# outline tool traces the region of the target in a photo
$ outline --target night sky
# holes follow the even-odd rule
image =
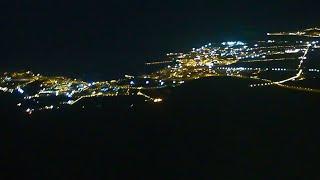
[[[167,52],[185,51],[209,42],[228,40],[239,40],[256,39],[268,31],[296,30],[302,28],[320,25],[317,1],[299,1],[295,0],[285,1],[274,0],[262,1],[247,0],[219,1],[214,0],[208,1],[199,0],[195,1],[188,0],[182,1],[174,0],[149,1],[144,0],[100,1],[64,1],[60,0],[50,1],[16,1],[1,2],[1,26],[0,30],[1,44],[1,71],[25,69],[29,69],[43,73],[64,73],[68,72],[83,73],[95,73],[113,76],[117,76],[126,72],[133,72],[143,66],[144,62],[160,58]]]

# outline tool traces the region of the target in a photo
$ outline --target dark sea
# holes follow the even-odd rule
[[[55,29],[49,29],[42,27],[49,33],[45,34],[40,33],[36,34],[29,32],[28,36],[23,36],[16,42],[9,42],[2,51],[3,53],[0,63],[0,72],[13,71],[28,70],[45,75],[60,75],[81,78],[88,81],[107,80],[123,77],[124,74],[139,75],[149,71],[145,64],[147,62],[160,61],[164,59],[167,53],[189,52],[193,48],[198,48],[209,43],[220,43],[224,41],[248,41],[266,39],[266,31],[263,29],[256,29],[250,26],[238,26],[234,25],[227,27],[219,27],[208,29],[199,29],[190,25],[184,25],[179,28],[177,23],[172,30],[168,24],[157,29],[150,28],[153,24],[146,23],[142,25],[147,27],[136,27],[132,25],[126,29],[110,29],[116,32],[102,32],[98,30],[98,35],[93,32],[89,31],[90,35],[82,34],[85,32],[74,32],[68,29],[63,33],[56,32]],[[270,32],[274,29],[270,28]]]

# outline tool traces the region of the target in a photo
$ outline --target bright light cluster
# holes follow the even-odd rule
[[[304,86],[304,81],[320,78],[319,67],[306,67],[309,52],[319,50],[319,40],[312,38],[305,41],[299,40],[273,40],[271,39],[253,42],[232,41],[219,43],[209,43],[199,48],[192,48],[191,51],[183,53],[169,53],[163,59],[153,62],[145,63],[149,66],[158,65],[159,69],[153,72],[139,76],[126,75],[122,78],[114,80],[97,82],[94,81],[88,82],[72,78],[53,76],[44,76],[40,74],[35,74],[30,71],[6,73],[0,76],[0,91],[10,93],[16,94],[21,97],[21,102],[17,103],[18,107],[24,108],[26,113],[31,114],[35,111],[42,110],[54,110],[62,108],[64,106],[73,105],[87,98],[125,96],[141,96],[147,101],[154,103],[160,103],[164,99],[152,97],[148,94],[163,88],[171,88],[179,86],[189,81],[203,78],[219,76],[243,78],[261,82],[249,84],[249,87],[253,88],[273,86],[311,92],[320,92],[320,87],[310,87]],[[316,36],[320,29],[315,28],[293,33],[269,33],[269,35],[300,35],[311,37]],[[293,84],[297,82],[301,83],[299,85]],[[54,99],[53,102],[47,99]]]

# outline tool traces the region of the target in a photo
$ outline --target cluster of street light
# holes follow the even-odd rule
[[[251,42],[234,41],[218,43],[209,43],[199,48],[193,48],[190,52],[184,53],[168,53],[164,59],[159,61],[146,63],[148,65],[168,64],[154,72],[138,76],[134,76],[126,75],[122,78],[115,80],[96,82],[87,82],[71,78],[51,76],[44,76],[39,74],[35,74],[30,71],[22,72],[4,73],[0,78],[0,91],[12,93],[16,92],[22,96],[23,101],[18,103],[17,106],[26,108],[26,112],[30,114],[37,110],[47,110],[58,109],[63,106],[76,104],[83,99],[88,98],[110,96],[140,96],[151,102],[157,103],[162,102],[162,98],[148,96],[148,92],[163,88],[169,88],[180,86],[188,81],[202,78],[218,76],[230,76],[258,80],[264,83],[250,84],[249,87],[261,87],[274,85],[280,87],[313,92],[319,92],[319,89],[304,87],[293,86],[285,83],[308,78],[306,71],[319,73],[319,69],[315,68],[306,69],[304,65],[309,51],[315,51],[319,46],[319,41],[313,39],[306,41],[270,40]],[[278,76],[274,71],[280,72],[292,73],[292,75],[282,80],[268,79],[273,76]],[[46,101],[50,97],[57,97],[53,104]],[[269,78],[265,77],[266,72],[272,75]],[[295,68],[288,64],[296,64]],[[281,61],[281,67],[276,63]],[[306,31],[304,36],[310,31]]]
[[[274,36],[302,36],[314,38],[319,38],[320,36],[320,28],[308,28],[310,29],[306,29],[302,31],[290,32],[285,32],[271,33],[267,33],[267,35]]]

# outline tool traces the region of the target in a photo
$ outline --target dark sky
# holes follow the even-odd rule
[[[296,29],[320,25],[319,1],[295,0],[240,0],[218,1],[214,0],[206,1],[201,0],[193,1],[166,0],[156,1],[149,0],[87,1],[68,1],[64,0],[46,1],[33,1],[11,0],[6,2],[1,2],[1,35],[1,70],[27,68],[42,72],[73,72],[89,73],[93,72],[111,74],[118,71],[132,71],[135,67],[143,66],[143,62],[160,57],[165,53],[172,51],[186,50],[204,43],[225,40],[248,39],[253,38],[268,31],[278,31]]]

